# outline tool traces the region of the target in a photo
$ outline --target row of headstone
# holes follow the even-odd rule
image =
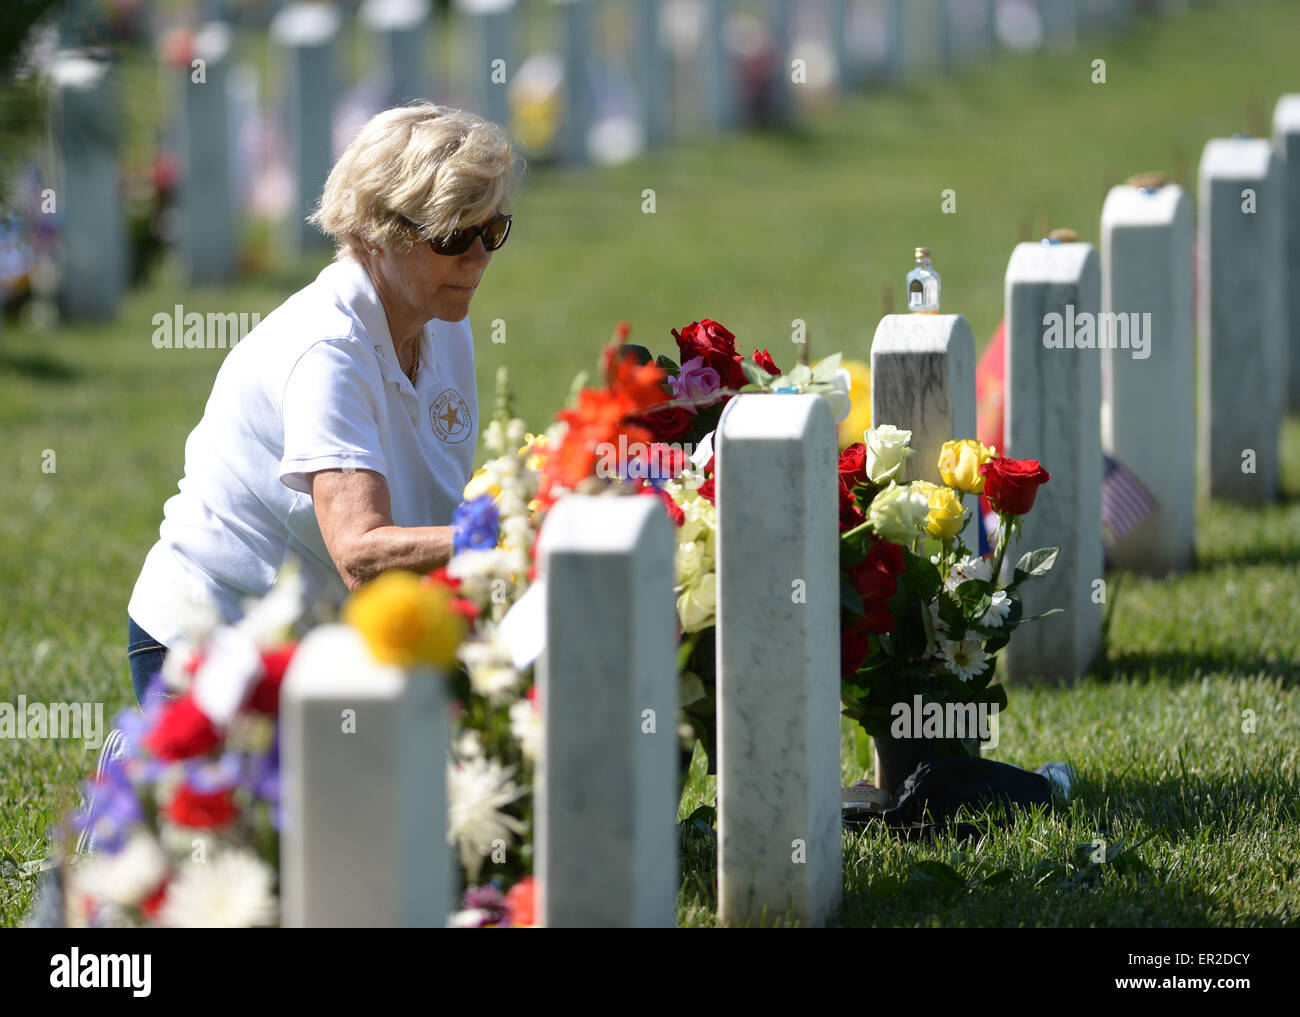
[[[944,70],[967,58],[992,56],[999,47],[999,24],[1014,16],[1014,4],[1028,5],[1050,39],[1072,38],[1072,24],[1120,18],[1131,0],[969,0],[834,0],[810,23],[806,7],[787,0],[766,0],[761,7],[773,63],[762,71],[763,114],[778,123],[792,120],[801,106],[797,93],[821,59],[833,63],[830,79],[841,93],[869,77],[850,41],[866,34],[885,38],[884,75],[898,79],[919,71]],[[126,276],[122,207],[115,182],[118,114],[111,68],[94,57],[68,51],[52,65],[52,122],[60,180],[61,213],[77,242],[60,245],[63,312],[74,317],[101,317],[113,314]],[[180,97],[177,130],[181,167],[179,248],[184,277],[191,283],[222,282],[235,275],[242,169],[230,156],[246,115],[246,84],[233,60],[231,30],[221,22],[208,22],[194,32],[193,64],[176,69]],[[270,22],[269,35],[285,81],[284,124],[292,194],[286,226],[286,247],[292,254],[324,245],[326,239],[304,221],[319,197],[337,147],[335,115],[340,83],[337,67],[343,23],[338,4],[297,1],[283,5]],[[431,0],[365,0],[357,12],[381,76],[380,101],[386,106],[429,95],[435,90],[430,69],[436,40]],[[511,122],[509,83],[516,69],[519,0],[455,0],[468,103],[498,124]],[[564,67],[556,154],[569,164],[587,162],[595,149],[600,96],[593,25],[599,11],[593,0],[554,0]],[[670,139],[674,69],[664,25],[682,13],[660,0],[634,0],[636,52],[627,72],[635,83],[635,141],[614,144],[620,152]],[[734,0],[700,0],[697,53],[704,58],[692,60],[701,90],[699,107],[706,128],[722,131],[741,123],[754,86],[738,72]],[[823,48],[802,49],[814,21]]]
[[[727,924],[824,923],[836,913],[842,882],[840,802],[839,623],[836,426],[820,396],[740,396],[727,407],[718,430],[717,714],[718,720],[718,910]],[[570,496],[553,508],[542,536],[540,571],[547,584],[546,648],[537,675],[545,732],[536,770],[535,853],[540,921],[547,926],[672,926],[678,894],[678,682],[674,641],[673,533],[660,503],[650,498]],[[454,884],[446,848],[447,702],[440,675],[374,667],[354,659],[356,644],[325,629],[305,642],[282,690],[285,819],[281,835],[284,926],[444,925]]]

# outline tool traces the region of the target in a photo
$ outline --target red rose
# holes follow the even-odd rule
[[[169,705],[159,718],[157,723],[144,739],[146,747],[158,758],[169,761],[184,759],[206,753],[219,743],[221,737],[210,720],[198,709],[191,696],[187,694]]]
[[[769,375],[776,376],[780,375],[780,370],[776,366],[768,350],[757,351],[756,349],[752,355],[753,362],[763,368]]]
[[[684,437],[691,429],[694,419],[692,412],[681,406],[668,406],[642,415],[631,421],[646,427],[652,434],[656,442],[672,442]]]
[[[684,512],[667,491],[652,485],[645,485],[641,493],[652,495],[659,497],[675,527],[684,526]]]
[[[873,545],[865,558],[846,573],[850,583],[859,594],[863,602],[864,616],[859,623],[872,633],[892,632],[895,626],[888,603],[897,591],[897,576],[902,573],[904,566],[901,547],[888,541],[878,540]]]
[[[718,372],[722,387],[738,389],[747,384],[747,379],[740,365],[742,358],[735,350],[735,336],[719,324],[707,319],[689,325],[680,332],[673,330],[673,334],[677,342],[682,364],[696,357],[702,357],[706,365]]]
[[[868,483],[865,462],[865,445],[861,442],[857,442],[850,445],[838,454],[838,471],[840,479],[851,490],[855,485]]]
[[[280,688],[288,666],[296,649],[296,644],[291,644],[272,651],[263,651],[261,655],[264,669],[264,673],[255,686],[248,705],[251,710],[274,716],[279,714],[279,700]]]
[[[197,792],[187,784],[182,784],[170,803],[163,811],[172,821],[182,826],[205,829],[222,827],[231,822],[238,812],[229,789],[206,793]]]
[[[848,678],[855,674],[871,653],[872,630],[865,624],[865,620],[858,620],[843,629],[841,636],[841,672],[843,678]]]
[[[713,477],[710,477],[702,483],[698,489],[699,496],[711,504],[716,504],[715,481]]]
[[[839,496],[840,532],[843,533],[853,529],[865,521],[865,515],[862,509],[858,506],[856,498],[846,484],[841,480],[838,486]]]
[[[1050,475],[1037,460],[1022,460],[999,457],[990,460],[980,467],[980,474],[986,479],[985,492],[996,511],[1009,516],[1023,516],[1032,509],[1038,487],[1050,479]]]

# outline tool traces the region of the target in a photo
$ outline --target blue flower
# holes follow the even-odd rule
[[[490,550],[496,547],[499,539],[499,514],[491,494],[483,494],[458,506],[453,515],[452,524],[454,531],[454,552],[459,553],[465,550]]]

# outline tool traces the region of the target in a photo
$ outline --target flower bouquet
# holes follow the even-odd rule
[[[1007,581],[1003,564],[1022,517],[1031,510],[1037,488],[1051,477],[1036,461],[1008,459],[974,440],[947,441],[937,463],[943,486],[918,480],[899,484],[910,449],[911,432],[880,423],[840,454],[842,712],[858,722],[857,759],[866,767],[868,736],[875,739],[878,785],[891,793],[924,757],[977,751],[979,740],[989,738],[998,712],[1006,706],[1005,689],[993,681],[997,656],[1019,625],[1054,612],[1024,618],[1019,588],[1025,581],[1049,571],[1057,555],[1056,547],[1028,552],[1020,558]],[[987,493],[1000,517],[997,547],[992,561],[973,555],[960,538],[966,519],[963,495]]]

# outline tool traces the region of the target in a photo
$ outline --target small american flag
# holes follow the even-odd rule
[[[1157,509],[1158,503],[1135,475],[1109,456],[1103,454],[1104,468],[1101,495],[1101,515],[1107,538],[1108,545],[1113,546],[1121,541]]]

